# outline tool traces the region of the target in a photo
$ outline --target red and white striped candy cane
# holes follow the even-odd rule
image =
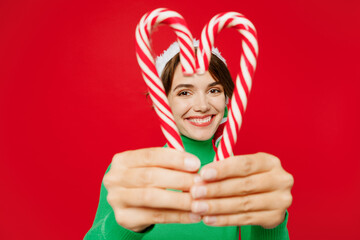
[[[217,15],[211,19],[209,23],[203,29],[199,46],[199,50],[197,53],[197,73],[204,73],[208,68],[211,56],[211,50],[214,45],[214,41],[215,35],[220,33],[223,28],[235,28],[242,36],[242,51],[240,59],[240,71],[237,75],[236,79],[234,92],[232,97],[227,121],[224,130],[223,135],[216,153],[216,160],[222,160],[230,156],[233,152],[233,148],[237,140],[237,135],[240,129],[248,98],[252,84],[252,78],[254,74],[256,66],[258,53],[257,33],[255,28],[251,22],[241,14],[236,12],[226,12]]]
[[[188,28],[186,23],[182,16],[176,12],[165,8],[159,8],[145,14],[141,19],[136,28],[136,47],[137,59],[142,71],[142,75],[148,87],[151,98],[154,104],[154,108],[160,119],[162,131],[167,140],[169,147],[184,151],[184,148],[174,119],[168,101],[164,88],[155,66],[155,62],[150,44],[150,36],[154,28],[161,24],[167,25],[175,31],[180,48],[180,57],[183,73],[189,75],[194,74],[195,70],[195,55],[193,45],[193,38],[191,33]]]

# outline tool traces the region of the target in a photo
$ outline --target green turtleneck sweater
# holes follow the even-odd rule
[[[239,238],[239,227],[235,226],[219,227],[207,226],[202,222],[191,224],[156,224],[145,231],[146,232],[139,233],[126,229],[117,224],[113,210],[106,200],[107,196],[107,191],[102,183],[101,187],[99,204],[93,225],[84,238],[86,240],[94,239],[119,240],[119,239],[134,240],[141,239],[146,240],[159,239],[157,240],[166,239],[180,240],[187,239],[202,239],[207,240],[224,239],[232,239],[234,240]],[[284,222],[275,228],[271,229],[265,229],[259,226],[241,226],[241,240],[288,240],[289,238],[286,226],[287,224],[288,214],[287,212]],[[198,141],[182,136],[183,143],[186,151],[195,155],[201,160],[201,167],[213,161],[215,154],[212,144],[212,139],[205,141]],[[111,168],[109,166],[106,172]]]

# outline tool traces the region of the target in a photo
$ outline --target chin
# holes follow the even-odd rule
[[[210,137],[206,137],[194,138],[191,139],[199,141],[204,141],[208,140],[213,136],[208,136]]]
[[[205,141],[210,139],[215,134],[213,133],[209,131],[208,131],[204,133],[197,133],[196,131],[192,131],[192,134],[188,134],[184,135],[194,140],[201,141]]]

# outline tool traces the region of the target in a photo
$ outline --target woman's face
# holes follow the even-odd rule
[[[182,72],[180,63],[175,70],[171,88],[168,95],[169,103],[175,119],[176,124],[181,134],[195,140],[208,140],[214,135],[223,117],[225,109],[225,97],[223,85],[213,79],[209,72],[202,75],[194,75],[185,77]]]

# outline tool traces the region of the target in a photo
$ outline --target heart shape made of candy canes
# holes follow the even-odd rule
[[[216,35],[220,33],[222,29],[229,28],[235,28],[242,36],[242,51],[240,59],[240,69],[235,81],[235,86],[228,113],[227,121],[225,125],[222,138],[220,142],[216,153],[215,160],[222,160],[232,155],[237,138],[237,134],[240,129],[248,98],[252,84],[252,79],[256,67],[258,52],[257,34],[255,28],[251,22],[241,14],[236,12],[227,12],[218,14],[212,18],[202,31],[199,47],[196,58],[193,43],[193,38],[183,17],[177,12],[164,8],[159,8],[145,14],[139,22],[136,28],[136,52],[138,62],[142,71],[142,75],[148,87],[150,96],[153,102],[155,110],[160,119],[161,127],[163,133],[167,140],[169,147],[184,151],[182,141],[169,105],[167,97],[161,80],[157,72],[155,65],[154,55],[150,45],[150,37],[152,32],[158,25],[163,24],[167,25],[175,31],[180,49],[180,59],[182,70],[185,75],[202,74],[206,72],[210,62],[211,54],[211,50],[214,45],[214,39]]]

